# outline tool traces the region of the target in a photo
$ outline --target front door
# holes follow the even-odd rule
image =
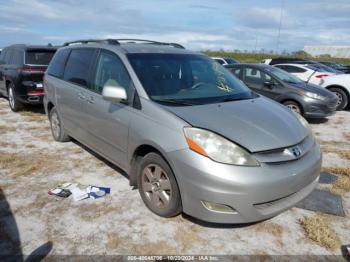
[[[128,101],[124,101],[117,103],[104,100],[102,96],[102,91],[104,86],[120,86],[125,88],[130,99],[134,91],[133,90],[132,83],[128,73],[122,62],[116,54],[106,50],[101,50],[98,56],[90,90],[87,93],[87,129],[89,133],[89,144],[100,153],[123,168],[127,167],[128,134],[129,130],[129,126],[133,110],[136,110],[128,105]]]

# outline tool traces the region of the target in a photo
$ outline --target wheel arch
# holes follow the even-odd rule
[[[288,101],[294,102],[294,103],[298,104],[298,105],[300,108],[303,115],[305,111],[303,106],[302,103],[300,103],[297,99],[291,98],[286,98],[282,100],[281,99],[280,103],[283,104]]]
[[[137,178],[139,163],[144,156],[150,153],[156,153],[160,155],[167,163],[172,170],[173,170],[172,166],[166,157],[164,152],[157,146],[150,143],[143,143],[135,148],[132,152],[133,152],[131,156],[129,174],[129,182],[131,186],[137,186]],[[176,180],[176,176],[174,172],[175,178]]]
[[[350,100],[350,91],[346,88],[344,86],[333,84],[335,85],[330,85],[326,87],[324,87],[328,90],[332,88],[338,88],[344,91],[347,95],[349,100]]]

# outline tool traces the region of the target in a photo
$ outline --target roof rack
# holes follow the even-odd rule
[[[120,45],[120,43],[121,41],[129,43],[133,43],[142,42],[149,44],[165,45],[170,46],[177,48],[185,49],[185,47],[179,44],[175,43],[170,43],[154,41],[150,40],[138,39],[88,39],[86,40],[79,40],[67,42],[64,43],[63,46],[68,46],[72,44],[80,44],[97,43],[101,43],[113,45]]]
[[[114,45],[120,45],[120,44],[117,40],[113,39],[88,39],[86,40],[79,40],[67,42],[64,43],[63,46],[68,46],[72,44],[80,44],[97,43],[102,43]]]
[[[113,39],[116,40],[119,42],[122,41],[126,41],[130,43],[143,42],[150,44],[164,45],[173,46],[173,47],[185,49],[185,47],[177,43],[171,43],[155,41],[151,40],[137,39]]]

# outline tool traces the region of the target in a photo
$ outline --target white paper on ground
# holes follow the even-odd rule
[[[87,194],[87,190],[82,190],[77,187],[74,188],[70,190],[72,194],[74,201],[78,201],[89,197],[88,192]]]

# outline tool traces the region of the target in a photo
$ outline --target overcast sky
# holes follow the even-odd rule
[[[67,40],[72,40],[84,38],[102,38],[111,37],[115,38],[132,37],[182,43],[188,48],[198,50],[208,49],[215,50],[221,49],[228,50],[254,50],[263,48],[268,51],[277,49],[277,40],[281,9],[281,0],[159,0],[91,0],[0,0],[0,47],[15,43],[23,43],[44,44],[49,43],[60,44]],[[280,50],[294,51],[302,49],[306,45],[350,45],[350,0],[285,0],[280,41]]]

